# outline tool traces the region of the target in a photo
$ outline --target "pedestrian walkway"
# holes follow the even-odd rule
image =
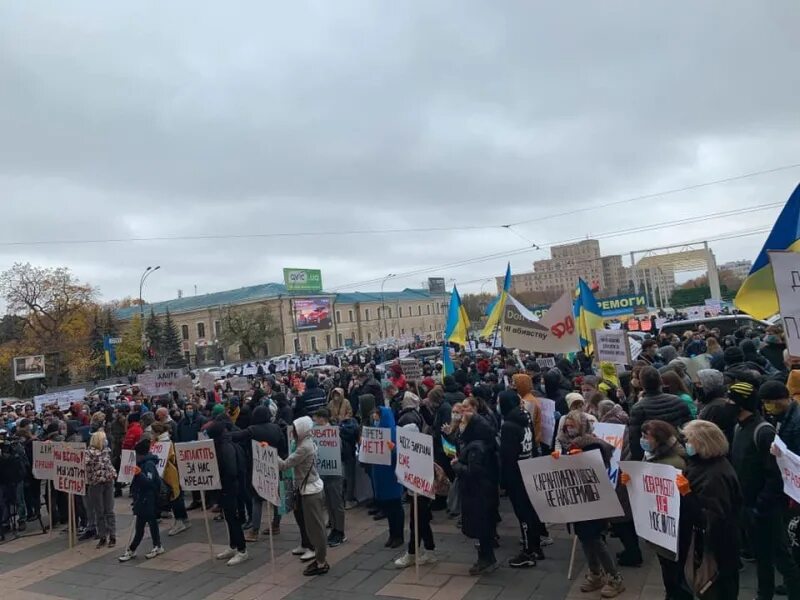
[[[135,560],[121,565],[117,560],[130,536],[131,518],[128,499],[117,499],[118,548],[96,550],[93,542],[83,542],[70,551],[65,534],[33,535],[0,545],[0,584],[3,600],[149,600],[166,597],[175,600],[321,600],[557,600],[598,599],[600,594],[582,594],[579,589],[584,564],[578,548],[572,582],[567,577],[571,540],[563,527],[552,527],[554,544],[544,549],[548,558],[533,569],[515,570],[505,566],[481,578],[470,577],[467,570],[477,557],[473,544],[456,530],[456,523],[441,512],[434,513],[434,529],[439,563],[422,567],[418,581],[413,567],[402,571],[394,568],[392,562],[400,552],[383,548],[387,533],[386,521],[374,522],[362,508],[347,512],[347,543],[329,551],[330,573],[310,579],[302,575],[302,563],[290,552],[299,542],[299,533],[292,517],[283,520],[280,535],[274,537],[275,565],[270,563],[268,537],[247,547],[252,560],[233,568],[211,558],[200,511],[190,513],[194,526],[175,538],[165,535],[171,523],[162,521],[162,539],[167,552],[149,562],[144,557],[151,544],[146,536]],[[627,589],[620,600],[663,600],[658,563],[651,557],[642,569],[623,569]],[[496,554],[503,564],[518,551],[519,529],[504,501],[503,520],[499,528],[502,542]],[[223,550],[226,540],[224,524],[211,521],[214,552]],[[750,565],[743,575],[742,599],[754,597],[754,569]],[[613,550],[620,550],[615,539],[610,541]]]

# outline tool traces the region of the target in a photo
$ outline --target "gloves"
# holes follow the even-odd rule
[[[134,471],[134,475],[138,475],[142,472],[140,467],[138,466],[134,466],[133,473]]]
[[[687,478],[682,474],[677,474],[675,481],[679,492],[681,496],[685,496],[691,493],[691,489],[690,484]]]
[[[572,456],[575,455],[579,454],[583,452],[581,449],[579,449],[575,448],[577,449],[572,449],[568,451],[568,455]]]
[[[620,472],[620,482],[625,486],[626,486],[630,483],[631,479],[630,475],[624,472]]]
[[[387,441],[387,446],[388,446],[390,450],[395,450],[393,449],[397,446],[396,445],[395,443],[391,441]]]
[[[556,450],[551,453],[551,457],[555,459],[559,459],[561,455],[561,452],[557,450]]]

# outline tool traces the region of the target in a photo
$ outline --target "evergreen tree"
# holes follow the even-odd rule
[[[169,310],[167,310],[162,329],[162,342],[161,355],[163,358],[163,365],[170,368],[178,368],[186,366],[182,350],[180,336],[177,327],[171,317]]]
[[[145,326],[145,333],[151,360],[160,360],[160,356],[163,345],[163,339],[162,326],[160,321],[151,308],[151,312],[147,319]]]

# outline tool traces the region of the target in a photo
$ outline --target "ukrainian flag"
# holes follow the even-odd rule
[[[577,291],[577,296],[573,305],[573,313],[575,317],[576,325],[581,347],[588,356],[593,352],[592,335],[593,330],[604,328],[604,324],[601,310],[591,290],[584,280],[580,278]]]
[[[470,322],[456,287],[454,286],[451,295],[445,332],[445,341],[456,343],[466,347]]]
[[[501,320],[511,285],[511,280],[510,261],[507,267],[502,291],[492,304],[488,319],[486,325],[481,333],[481,337],[487,338],[493,335]]]
[[[783,208],[752,267],[748,276],[743,283],[734,300],[735,307],[758,319],[765,319],[779,312],[779,306],[768,251],[788,251],[800,253],[800,185],[798,185]]]
[[[109,335],[104,335],[103,342],[105,365],[107,367],[113,367],[116,363],[116,353],[114,345],[111,343]]]
[[[455,371],[455,367],[453,362],[450,356],[449,350],[449,346],[446,342],[443,346],[443,356],[442,360],[443,364],[443,376],[452,375]]]

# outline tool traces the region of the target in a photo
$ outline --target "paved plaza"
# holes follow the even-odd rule
[[[30,535],[0,545],[0,588],[3,600],[151,600],[158,597],[173,600],[283,600],[363,600],[375,598],[385,600],[568,600],[599,598],[599,593],[583,594],[578,590],[585,566],[578,548],[572,582],[567,577],[571,540],[563,527],[552,527],[555,544],[545,549],[548,558],[533,569],[517,570],[504,566],[492,573],[478,578],[469,576],[467,570],[477,557],[473,544],[456,530],[456,523],[441,512],[434,513],[434,527],[439,563],[421,568],[418,582],[413,568],[401,571],[391,565],[400,552],[383,548],[387,533],[386,521],[374,522],[363,507],[347,512],[347,543],[329,551],[330,573],[310,579],[302,575],[302,563],[290,553],[300,536],[293,517],[283,519],[280,535],[274,537],[275,566],[270,563],[268,537],[248,546],[251,560],[234,568],[211,558],[200,511],[191,512],[193,527],[176,537],[165,536],[171,522],[161,522],[165,554],[149,561],[143,557],[152,545],[146,535],[135,560],[121,565],[117,560],[132,532],[129,499],[117,499],[118,548],[97,550],[93,541],[82,542],[73,550],[67,548],[67,536],[57,530],[51,535]],[[627,589],[621,600],[663,600],[658,564],[649,550],[644,568],[623,570]],[[502,564],[519,550],[519,530],[512,513],[503,499],[500,547],[496,553]],[[215,553],[222,550],[227,539],[224,523],[210,522]],[[743,575],[741,599],[754,597],[754,569],[749,565]],[[612,550],[620,550],[618,541],[611,539]]]

